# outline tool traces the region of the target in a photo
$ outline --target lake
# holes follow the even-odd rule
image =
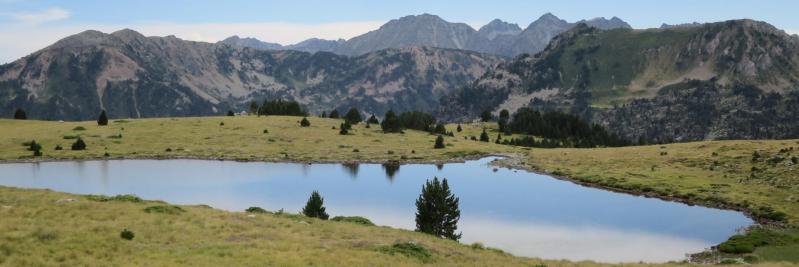
[[[591,260],[605,262],[661,262],[684,259],[686,254],[700,251],[725,240],[739,229],[754,222],[738,212],[689,205],[589,188],[536,173],[489,166],[493,156],[477,160],[439,165],[413,164],[394,167],[377,164],[316,164],[245,162],[202,160],[123,160],[0,164],[0,185],[27,188],[44,188],[77,194],[134,194],[146,199],[161,200],[177,204],[206,204],[213,207],[233,211],[242,211],[248,207],[257,206],[274,211],[299,212],[314,189],[322,194],[329,215],[365,216],[377,224],[414,230],[415,202],[425,181],[435,176],[448,179],[452,191],[460,198],[461,218],[459,225],[463,243],[480,242],[516,255],[552,259]]]

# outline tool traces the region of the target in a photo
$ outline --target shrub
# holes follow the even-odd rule
[[[112,201],[123,202],[127,202],[138,203],[143,201],[142,199],[135,195],[127,194],[123,194],[125,195],[117,195],[112,197],[101,195],[86,195],[85,198],[91,201],[105,202]]]
[[[135,236],[135,234],[131,231],[127,229],[125,229],[120,233],[120,237],[123,239],[128,240],[132,240]]]
[[[56,145],[54,149],[55,150],[63,150],[62,146],[59,145],[61,144],[57,145]]]
[[[445,148],[444,139],[441,135],[438,135],[435,141],[434,149],[441,149]]]
[[[75,151],[80,150],[84,150],[86,149],[86,145],[82,138],[78,137],[76,141],[71,145],[71,149]]]
[[[99,126],[106,126],[108,123],[108,118],[105,110],[102,110],[99,116],[98,117],[97,122]]]
[[[353,223],[370,226],[374,226],[374,222],[373,224],[369,219],[363,217],[357,216],[337,216],[330,219],[331,221],[344,222],[348,222]]]
[[[71,130],[76,131],[85,131],[86,129],[86,128],[82,126],[79,126],[75,127]]]
[[[791,160],[793,164],[799,164],[799,158],[795,157],[797,156],[792,156]]]
[[[170,205],[159,205],[157,206],[151,206],[144,209],[145,212],[150,213],[160,213],[165,214],[176,215],[184,212],[186,211],[182,208],[178,206]]]
[[[339,134],[342,135],[347,135],[348,133],[348,131],[347,126],[346,128],[344,124],[342,124],[340,128]]]
[[[14,115],[14,119],[19,120],[26,120],[27,118],[26,112],[22,109],[18,108],[17,110],[16,108]]]
[[[426,248],[414,242],[399,242],[401,243],[396,243],[390,246],[384,246],[377,248],[380,252],[391,255],[400,254],[411,258],[415,258],[424,261],[426,261],[430,259],[432,255]]]
[[[317,191],[313,191],[308,201],[302,211],[303,214],[308,217],[318,218],[323,220],[327,220],[329,216],[326,212],[323,203],[323,199]]]
[[[258,207],[250,207],[245,210],[248,213],[268,213],[265,209]]]
[[[303,117],[303,118],[300,122],[300,126],[303,127],[309,127],[311,125],[310,122],[307,118],[308,117]]]
[[[229,116],[234,116],[235,114],[232,110],[228,110],[226,115]]]
[[[264,129],[263,132],[265,134],[269,133],[270,132],[266,129]]]

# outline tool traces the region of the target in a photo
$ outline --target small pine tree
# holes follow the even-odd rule
[[[326,111],[323,111],[321,115],[319,116],[322,118],[327,118],[327,114]]]
[[[101,126],[106,126],[108,123],[108,119],[105,110],[102,110],[97,120],[98,125]]]
[[[254,100],[250,102],[249,106],[249,110],[250,114],[258,114],[259,108],[260,108],[258,104],[255,100]]]
[[[443,238],[455,240],[459,240],[462,234],[456,234],[457,224],[460,217],[459,203],[459,199],[453,195],[449,188],[448,183],[446,178],[439,182],[438,178],[434,177],[432,181],[428,180],[423,187],[420,195],[416,202],[417,211],[416,216],[416,231],[431,234]]]
[[[346,121],[340,125],[340,129],[339,134],[342,135],[347,135],[351,126]]]
[[[444,139],[442,135],[438,135],[435,141],[434,149],[441,149],[445,148]]]
[[[135,234],[131,231],[127,229],[124,229],[120,234],[120,238],[127,240],[132,240],[135,236]]]
[[[437,123],[433,131],[436,134],[447,134],[446,128],[445,127],[443,123]]]
[[[228,110],[227,115],[228,116],[234,116],[235,114],[232,110]]]
[[[323,199],[317,191],[313,191],[306,205],[303,209],[302,212],[305,216],[310,217],[318,218],[320,219],[327,220],[329,216],[325,211],[325,207],[323,205]]]
[[[303,127],[309,127],[311,125],[310,122],[307,118],[308,117],[303,117],[303,118],[300,122],[300,126]]]
[[[489,137],[486,131],[485,130],[484,128],[480,136],[480,141],[485,142],[490,142]]]
[[[86,149],[86,145],[82,138],[78,137],[76,141],[72,144],[71,149],[74,150],[84,150]]]
[[[485,110],[487,111],[483,111],[480,115],[481,119],[481,121],[486,122],[490,121],[493,117],[490,110]]]
[[[374,114],[373,114],[368,118],[367,123],[374,124],[378,124],[380,123],[377,118],[376,118]]]
[[[19,120],[26,120],[27,118],[26,112],[22,109],[18,108],[17,110],[16,108],[14,115],[14,119]]]
[[[462,132],[462,128],[460,124],[458,124],[457,127],[457,132]]]
[[[389,110],[386,114],[382,122],[381,121],[381,126],[384,133],[398,133],[402,132],[402,127],[399,119],[396,115],[392,110]]]
[[[350,124],[357,124],[361,122],[363,120],[361,115],[357,108],[351,108],[345,115],[345,120]]]
[[[331,111],[328,117],[331,118],[337,119],[340,118],[339,112],[335,109]]]
[[[42,156],[41,150],[42,148],[43,147],[34,140],[32,140],[29,145],[28,151],[33,151],[33,156],[35,157]]]
[[[500,134],[499,133],[495,141],[496,144],[501,144],[502,135]]]

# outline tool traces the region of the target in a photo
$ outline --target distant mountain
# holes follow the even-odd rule
[[[255,38],[241,38],[234,35],[223,40],[217,43],[240,47],[245,47],[268,50],[293,50],[313,53],[322,51],[323,52],[331,52],[335,50],[345,42],[343,39],[335,40],[327,40],[315,38],[308,39],[299,43],[285,46],[275,43],[264,42]]]
[[[448,95],[442,99],[440,116],[452,120],[468,120],[476,118],[481,111],[508,109],[512,111],[524,106],[540,109],[555,109],[569,112],[602,125],[631,140],[643,140],[648,142],[743,138],[799,138],[799,39],[773,27],[767,23],[748,20],[736,20],[691,27],[641,30],[617,29],[605,31],[581,25],[559,35],[551,41],[544,51],[534,56],[521,56],[501,64],[470,85]],[[566,25],[552,18],[545,20],[550,25]]]
[[[704,25],[703,23],[694,22],[692,23],[688,23],[678,24],[672,25],[664,23],[660,26],[660,29],[666,29],[679,28],[683,28],[700,27]]]
[[[523,30],[516,24],[505,22],[499,19],[495,19],[490,22],[482,27],[478,30],[478,34],[483,37],[489,40],[493,40],[500,35],[511,35],[511,36],[519,34]]]
[[[353,38],[346,41],[341,40],[335,41],[312,39],[296,45],[283,46],[277,49],[304,51],[308,52],[327,51],[343,55],[355,56],[388,48],[429,47],[460,49],[511,57],[524,53],[534,54],[541,51],[548,43],[551,38],[577,25],[558,18],[548,12],[523,30],[516,24],[509,23],[496,19],[476,31],[465,23],[454,23],[448,22],[435,15],[427,14],[407,16],[389,21],[378,29]],[[609,20],[604,18],[598,18],[577,22],[601,29],[630,28],[630,25],[618,18],[614,17]],[[222,43],[244,47],[260,48],[267,45],[255,43],[238,41],[222,41]],[[325,43],[308,47],[302,44],[313,40],[317,40]]]
[[[25,109],[29,118],[59,120],[94,119],[102,108],[113,118],[176,116],[193,116],[222,114],[229,109],[243,110],[249,101],[280,98],[299,101],[312,113],[338,108],[356,107],[368,113],[383,114],[387,109],[431,111],[438,106],[438,99],[450,91],[466,85],[500,62],[499,57],[467,51],[433,48],[407,48],[382,50],[355,57],[342,56],[327,52],[310,53],[287,50],[266,50],[183,40],[173,37],[146,37],[132,30],[123,30],[108,34],[90,30],[66,38],[14,62],[0,66],[0,115],[7,118],[16,107]]]

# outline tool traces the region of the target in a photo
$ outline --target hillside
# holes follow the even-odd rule
[[[528,105],[536,108],[566,110],[603,125],[631,140],[643,139],[649,142],[742,138],[797,138],[799,123],[797,110],[799,75],[799,40],[765,23],[747,20],[739,20],[707,24],[701,26],[643,30],[618,29],[605,31],[583,25],[555,37],[544,52],[533,56],[522,56],[502,64],[470,85],[442,99],[441,116],[461,120],[473,118],[483,110],[515,109]]]
[[[25,109],[31,118],[58,120],[93,119],[102,108],[113,118],[176,116],[191,116],[221,114],[229,109],[242,110],[249,101],[270,98],[281,98],[299,101],[312,113],[338,108],[344,109],[355,106],[368,113],[383,114],[387,109],[406,110],[430,110],[435,107],[440,96],[475,79],[500,61],[497,57],[472,52],[432,48],[409,48],[384,50],[355,57],[349,57],[326,53],[309,53],[293,51],[275,51],[234,47],[228,45],[186,41],[173,37],[146,37],[132,30],[122,30],[111,34],[89,31],[74,35],[12,63],[0,66],[0,116],[9,117],[17,107]]]

